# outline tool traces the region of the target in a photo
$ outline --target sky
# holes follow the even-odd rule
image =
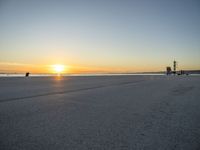
[[[171,66],[174,59],[178,61],[178,69],[200,69],[200,0],[101,0],[6,0],[0,0],[0,72],[24,72],[28,71],[34,73],[52,73],[51,65],[58,64],[62,64],[66,66],[65,73],[118,73],[160,71],[165,70],[166,66]]]

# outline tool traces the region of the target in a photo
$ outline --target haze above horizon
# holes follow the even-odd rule
[[[126,0],[122,1],[118,0],[59,0],[36,0],[32,1],[22,0],[0,0],[0,17],[1,21],[0,28],[0,72],[23,72],[27,71],[35,73],[51,73],[63,65],[65,73],[101,73],[108,72],[112,73],[119,72],[133,72],[160,71],[164,70],[166,66],[171,66],[174,59],[178,60],[178,69],[194,70],[200,68],[200,0]],[[53,71],[51,66],[57,64]]]

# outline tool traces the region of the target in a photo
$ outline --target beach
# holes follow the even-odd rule
[[[77,76],[65,77],[61,76],[49,77],[13,77],[9,78],[3,77],[0,78],[0,149],[5,150],[67,150],[101,150],[109,150],[113,149],[118,150],[171,150],[175,149],[180,150],[195,150],[200,149],[200,76],[176,76],[154,75],[122,75],[120,76]]]

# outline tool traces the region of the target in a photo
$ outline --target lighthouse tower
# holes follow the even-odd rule
[[[174,60],[173,63],[173,71],[175,75],[176,73],[177,65],[177,61]]]

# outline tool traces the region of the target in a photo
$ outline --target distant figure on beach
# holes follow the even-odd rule
[[[30,74],[28,71],[25,75],[25,77],[29,77],[29,73]]]

